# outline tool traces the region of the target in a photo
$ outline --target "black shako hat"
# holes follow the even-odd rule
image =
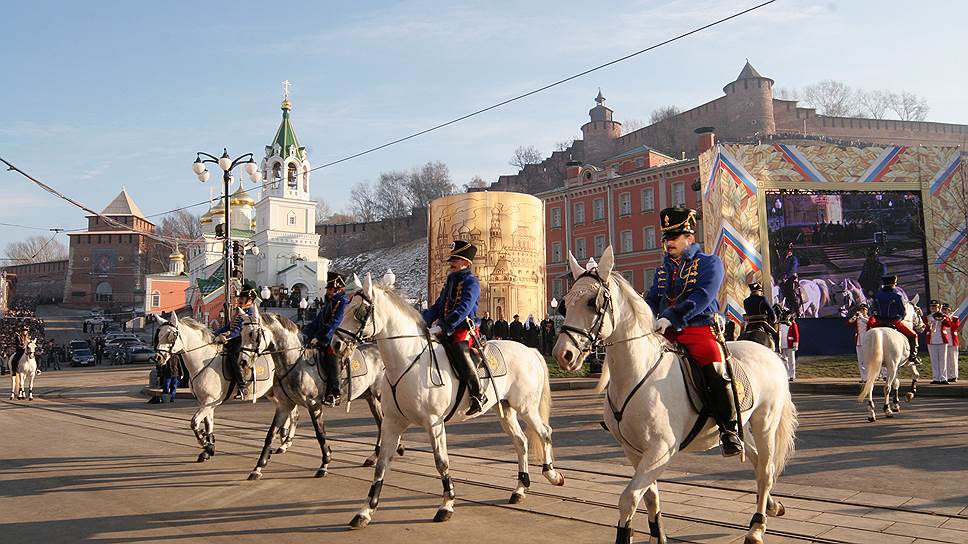
[[[256,287],[254,284],[247,280],[241,287],[238,293],[237,297],[240,298],[244,297],[253,300],[257,298],[257,292]]]
[[[674,238],[682,234],[695,234],[698,219],[696,210],[685,208],[674,207],[663,209],[660,213],[660,224],[663,238]]]
[[[471,264],[477,253],[477,247],[467,241],[461,240],[454,240],[451,245],[449,253],[446,260],[450,260],[455,258],[464,260]]]
[[[889,286],[896,285],[898,279],[897,275],[882,276],[882,285]]]
[[[326,286],[327,289],[332,288],[337,289],[341,289],[345,287],[345,279],[341,274],[333,272],[329,272],[327,281]]]
[[[762,291],[763,289],[762,284],[758,282],[754,282],[749,284],[748,285],[750,292]]]

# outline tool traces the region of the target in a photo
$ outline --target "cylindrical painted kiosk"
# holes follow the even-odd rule
[[[546,311],[545,278],[545,242],[542,201],[531,195],[507,192],[471,192],[438,198],[430,203],[428,218],[428,251],[429,255],[428,284],[429,296],[432,302],[443,288],[448,272],[447,257],[453,240],[464,240],[472,243],[479,249],[471,270],[480,279],[482,290],[478,311],[478,317],[489,311],[493,319],[503,318],[509,321],[517,313],[523,322],[530,313],[538,320],[542,319]]]

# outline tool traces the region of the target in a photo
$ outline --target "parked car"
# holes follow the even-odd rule
[[[106,344],[105,347],[105,352],[108,357],[116,358],[119,356],[123,357],[127,349],[133,346],[145,347],[139,339],[135,338],[122,338]]]
[[[95,360],[94,356],[90,350],[85,348],[86,349],[78,349],[73,352],[71,358],[71,366],[73,367],[93,365]]]
[[[149,347],[141,345],[136,345],[127,348],[124,362],[127,364],[151,362],[155,355],[155,351]]]
[[[68,345],[67,349],[69,357],[73,356],[73,353],[78,350],[89,350],[89,346],[87,342],[82,340],[71,340]]]
[[[124,339],[138,339],[138,337],[131,333],[118,332],[105,335],[105,343],[111,343],[117,340]]]

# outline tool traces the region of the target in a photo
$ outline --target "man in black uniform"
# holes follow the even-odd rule
[[[311,338],[310,347],[314,347],[318,350],[327,385],[323,405],[332,407],[340,404],[341,400],[340,395],[341,391],[339,375],[339,358],[332,345],[332,340],[338,326],[342,319],[349,300],[345,292],[345,281],[342,275],[335,273],[331,273],[326,286],[326,293],[322,310],[318,313],[308,328],[306,335]]]
[[[772,307],[765,297],[762,285],[758,281],[748,285],[750,290],[750,294],[744,301],[745,318],[746,320],[745,332],[749,332],[757,330],[768,333],[773,340],[773,350],[779,346],[779,341],[777,329],[777,317]]]
[[[237,314],[234,319],[228,320],[221,328],[215,331],[217,343],[224,343],[225,364],[233,375],[233,380],[237,383],[238,389],[236,398],[246,398],[246,384],[241,365],[241,330],[244,315],[253,316],[255,311],[252,302],[256,296],[254,287],[247,285],[242,288],[236,298]]]

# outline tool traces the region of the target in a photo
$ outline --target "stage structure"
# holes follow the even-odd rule
[[[507,192],[484,192],[458,194],[439,198],[430,203],[428,218],[428,259],[428,291],[431,301],[441,292],[448,272],[446,260],[452,241],[458,239],[472,242],[479,249],[472,268],[481,282],[482,290],[478,313],[481,317],[487,310],[495,320],[501,315],[509,321],[517,313],[523,322],[530,313],[538,320],[542,319],[547,309],[545,289],[545,244],[543,201],[530,195]]]
[[[724,259],[727,278],[719,300],[729,319],[742,321],[742,301],[748,293],[747,282],[762,281],[769,293],[779,278],[786,249],[790,243],[800,263],[799,278],[828,286],[828,295],[847,284],[860,282],[866,260],[879,260],[890,274],[899,274],[909,297],[919,293],[922,301],[933,298],[949,301],[963,321],[968,317],[968,282],[963,272],[966,264],[966,174],[960,147],[913,147],[855,144],[850,146],[804,139],[795,143],[720,144],[699,156],[704,246]],[[836,316],[836,302],[828,297],[818,317]]]

